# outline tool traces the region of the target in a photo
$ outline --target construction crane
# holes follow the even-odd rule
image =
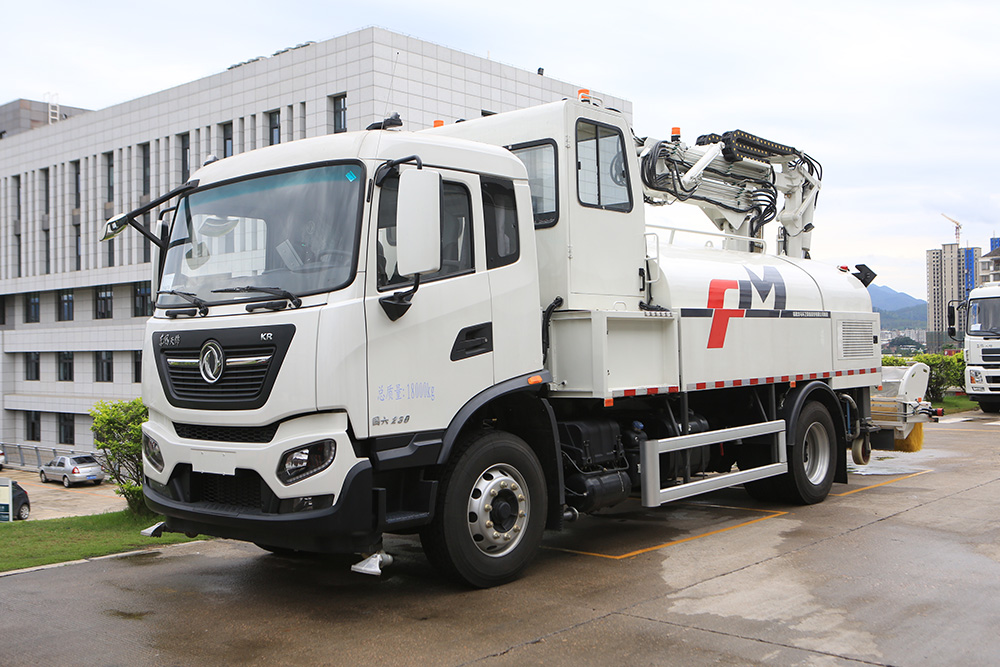
[[[960,222],[942,213],[943,218],[944,217],[955,225],[955,232],[956,244],[960,245],[960,238],[961,230],[962,226]]]

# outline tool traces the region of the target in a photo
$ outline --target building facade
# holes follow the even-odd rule
[[[1000,282],[1000,237],[995,237],[990,239],[990,251],[981,256],[979,263],[979,280],[980,284],[984,284],[992,282]]]
[[[370,28],[322,42],[305,44],[234,65],[224,72],[95,112],[63,106],[53,119],[50,104],[18,100],[0,108],[0,133],[0,211],[0,442],[87,448],[92,446],[89,411],[96,401],[135,398],[141,391],[141,340],[145,320],[152,311],[150,243],[137,233],[125,233],[109,243],[99,243],[105,221],[116,213],[134,209],[182,184],[211,155],[221,158],[261,147],[336,132],[361,130],[397,111],[409,130],[516,109],[575,96],[579,87],[534,73],[377,28]],[[594,93],[631,118],[630,101]],[[154,209],[144,222],[149,225],[160,212]]]
[[[955,343],[947,336],[947,310],[949,303],[964,300],[970,291],[982,283],[978,271],[982,249],[975,247],[961,248],[957,243],[942,244],[941,249],[926,250],[927,302],[927,346],[929,352],[940,352],[946,345]],[[958,320],[959,338],[963,333],[963,323]]]

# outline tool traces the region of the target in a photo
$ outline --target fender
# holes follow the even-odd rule
[[[847,467],[846,454],[848,445],[845,434],[838,426],[844,423],[844,419],[839,399],[836,394],[826,383],[817,380],[791,390],[786,396],[779,414],[786,421],[786,443],[792,443],[797,435],[797,419],[805,403],[809,400],[818,400],[827,408],[834,422],[837,447],[838,451],[834,481],[838,483],[847,483]]]

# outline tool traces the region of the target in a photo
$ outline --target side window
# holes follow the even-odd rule
[[[463,184],[445,181],[443,187],[441,218],[441,269],[436,273],[421,275],[421,284],[435,280],[474,271],[471,205],[471,195]],[[412,281],[400,276],[396,270],[396,226],[398,187],[398,177],[390,177],[384,181],[381,189],[378,214],[377,251],[377,288],[395,288],[411,284]]]
[[[624,140],[620,130],[581,119],[577,123],[577,153],[578,195],[581,205],[626,212],[632,209],[631,195],[624,150]]]
[[[490,269],[515,263],[519,256],[519,246],[517,216],[514,187],[511,181],[483,177],[482,182],[482,194],[484,214],[487,268]]]
[[[511,146],[510,149],[525,165],[528,174],[535,228],[549,227],[555,225],[558,219],[558,184],[556,164],[556,143],[550,139],[545,141]]]

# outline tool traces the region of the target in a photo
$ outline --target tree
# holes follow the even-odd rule
[[[143,473],[142,458],[142,435],[141,426],[148,418],[148,411],[140,399],[136,398],[130,401],[98,401],[90,411],[93,421],[92,429],[95,443],[104,455],[105,463],[111,478],[118,486],[117,493],[125,498],[131,511],[138,514],[148,513],[144,503],[142,488]]]

